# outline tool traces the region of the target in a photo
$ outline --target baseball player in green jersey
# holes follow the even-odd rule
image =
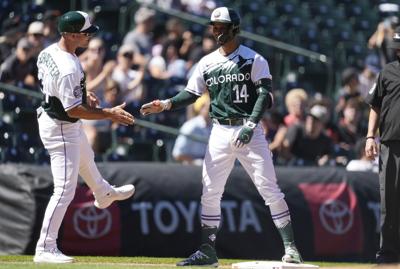
[[[199,62],[185,89],[170,99],[153,101],[142,106],[141,111],[143,115],[181,108],[192,103],[207,90],[211,98],[210,113],[213,124],[208,146],[203,165],[203,190],[201,200],[202,241],[199,250],[186,259],[176,264],[180,266],[194,266],[199,265],[218,266],[218,260],[215,249],[216,235],[220,224],[221,214],[221,199],[227,179],[237,158],[251,178],[265,202],[270,209],[273,220],[282,238],[285,247],[284,262],[301,263],[302,259],[295,245],[288,206],[284,199],[284,195],[278,186],[270,151],[261,127],[258,123],[266,109],[270,108],[273,104],[273,96],[271,92],[271,77],[267,61],[260,55],[246,46],[240,45],[237,36],[239,32],[240,18],[235,11],[226,7],[219,7],[212,12],[210,22],[213,34],[220,47],[215,51],[203,57]]]

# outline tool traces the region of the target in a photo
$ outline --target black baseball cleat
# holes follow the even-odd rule
[[[177,263],[176,266],[201,266],[218,267],[218,260],[215,249],[213,248],[208,244],[202,244],[198,250],[186,259]]]
[[[399,261],[398,256],[396,255],[391,255],[377,254],[376,259],[376,263],[379,265],[393,264],[397,264]]]

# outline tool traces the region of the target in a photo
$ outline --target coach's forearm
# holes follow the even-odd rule
[[[171,98],[170,99],[171,105],[170,110],[174,110],[182,108],[187,106],[195,102],[195,101],[200,97],[196,95],[189,92],[185,90],[183,90],[178,93],[178,94]]]
[[[84,119],[89,120],[95,120],[106,119],[110,118],[110,113],[108,108],[93,108],[86,104],[81,104],[67,111],[68,116],[72,118]]]

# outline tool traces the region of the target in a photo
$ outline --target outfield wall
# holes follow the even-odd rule
[[[72,255],[105,255],[185,257],[198,247],[200,238],[199,205],[201,190],[201,168],[176,164],[152,163],[100,163],[99,167],[103,175],[114,185],[133,183],[138,191],[131,199],[117,203],[104,210],[96,209],[93,205],[93,196],[84,184],[78,185],[75,198],[68,211],[63,223],[59,238],[59,246],[66,253]],[[372,261],[379,242],[379,203],[378,178],[376,174],[348,172],[342,169],[332,168],[289,168],[280,167],[276,169],[279,185],[285,194],[292,216],[297,245],[306,260],[363,261]],[[236,167],[230,176],[222,202],[222,210],[223,220],[217,243],[218,254],[222,258],[270,259],[280,259],[283,253],[283,247],[278,233],[274,227],[268,210],[248,176],[241,167]],[[32,254],[37,239],[44,210],[52,191],[52,182],[49,166],[7,165],[0,165],[0,254]]]

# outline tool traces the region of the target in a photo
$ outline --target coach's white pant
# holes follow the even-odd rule
[[[47,206],[38,242],[36,248],[36,253],[45,250],[50,250],[57,247],[56,242],[60,226],[69,204],[73,200],[79,173],[92,191],[100,194],[108,191],[110,187],[108,183],[101,176],[94,162],[94,154],[82,129],[82,125],[81,121],[74,123],[52,119],[44,111],[38,119],[40,136],[42,141],[50,156],[51,162],[51,168],[54,184],[54,191]]]
[[[208,147],[206,153],[203,165],[203,191],[201,199],[202,211],[202,223],[211,226],[218,226],[220,218],[220,203],[227,179],[237,158],[248,174],[268,207],[276,202],[284,203],[278,210],[287,210],[287,206],[283,199],[284,195],[278,186],[271,154],[261,126],[258,125],[254,131],[253,137],[249,143],[240,148],[236,148],[233,144],[233,139],[239,131],[242,126],[230,126],[213,124]]]

